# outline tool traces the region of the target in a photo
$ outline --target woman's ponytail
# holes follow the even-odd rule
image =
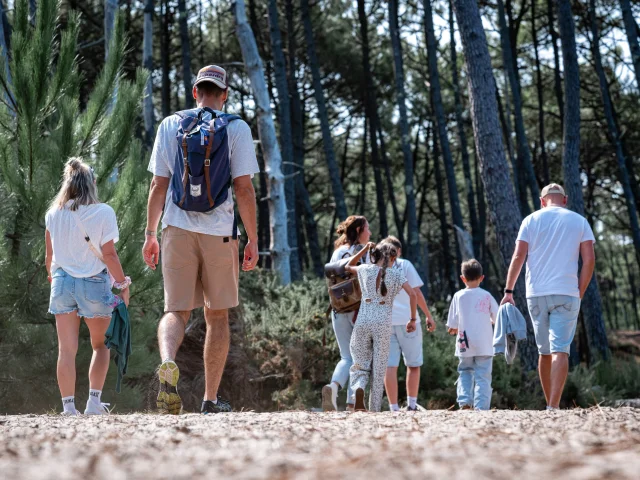
[[[389,242],[382,241],[370,253],[373,260],[376,263],[382,260],[381,272],[380,293],[382,296],[386,296],[388,292],[388,289],[386,285],[386,276],[388,267],[391,259],[397,257],[397,248]]]
[[[339,237],[334,244],[334,248],[338,248],[343,245],[347,245],[351,246],[356,244],[363,227],[366,225],[367,221],[366,217],[362,216],[352,215],[338,225],[336,232]]]
[[[64,170],[60,190],[52,202],[50,208],[53,209],[63,209],[69,200],[75,200],[70,207],[71,210],[77,210],[78,206],[85,205],[89,205],[99,203],[95,181],[95,177],[92,168],[88,165],[79,157],[72,157],[66,162]]]

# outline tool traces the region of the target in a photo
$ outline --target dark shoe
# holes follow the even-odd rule
[[[470,405],[469,405],[464,404],[460,405],[460,410],[473,410],[473,407]]]
[[[357,388],[355,394],[355,400],[354,411],[366,411],[366,408],[364,402],[364,390],[361,388]]]
[[[178,415],[181,411],[182,407],[181,399],[177,391],[177,385],[179,378],[179,370],[174,361],[164,361],[157,370],[160,386],[157,401],[157,407],[161,413],[166,413]]]
[[[410,412],[414,412],[418,410],[417,407],[417,406],[412,408],[411,406],[407,406],[406,411]]]
[[[227,413],[232,412],[232,408],[229,402],[225,400],[218,396],[217,403],[209,400],[203,400],[201,411],[202,414],[206,414]]]

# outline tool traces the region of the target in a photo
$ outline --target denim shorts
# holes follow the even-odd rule
[[[406,367],[420,367],[423,363],[423,354],[422,341],[423,337],[421,324],[417,321],[416,330],[410,333],[406,332],[406,325],[394,325],[392,332],[390,346],[390,350],[388,362],[388,367],[399,367],[401,352],[403,357]]]
[[[70,313],[75,311],[84,318],[107,317],[111,316],[114,306],[117,302],[117,298],[111,291],[110,279],[106,270],[94,276],[85,278],[75,278],[60,268],[54,272],[52,276],[49,312],[54,315]]]
[[[538,351],[542,355],[548,355],[552,353],[569,353],[571,344],[575,334],[580,306],[580,298],[566,295],[548,295],[536,297],[527,298],[528,309],[532,319]]]

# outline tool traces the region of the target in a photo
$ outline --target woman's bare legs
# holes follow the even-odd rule
[[[56,326],[58,338],[59,352],[57,366],[57,376],[60,392],[62,397],[74,396],[75,392],[76,369],[75,364],[75,360],[78,348],[78,341],[80,321],[76,311],[69,313],[56,315]]]
[[[104,343],[105,339],[105,335],[110,323],[111,317],[95,317],[95,318],[84,319],[90,331],[91,342],[93,350],[93,354],[89,371],[89,375],[90,389],[98,390],[102,390],[108,370],[110,357],[109,351]]]

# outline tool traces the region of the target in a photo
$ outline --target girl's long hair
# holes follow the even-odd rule
[[[340,237],[334,242],[334,248],[336,249],[343,245],[353,246],[357,241],[362,229],[366,224],[367,220],[365,216],[352,215],[338,225],[336,232]]]
[[[398,253],[397,249],[394,245],[387,241],[382,241],[376,245],[376,247],[370,253],[374,263],[378,263],[382,259],[381,281],[380,286],[380,292],[382,296],[386,296],[388,292],[387,287],[385,282],[387,270],[391,259],[395,259]]]
[[[63,209],[69,200],[75,200],[69,209],[75,210],[82,205],[89,205],[99,203],[93,170],[79,157],[71,157],[65,165],[60,190],[50,205],[50,209]]]

